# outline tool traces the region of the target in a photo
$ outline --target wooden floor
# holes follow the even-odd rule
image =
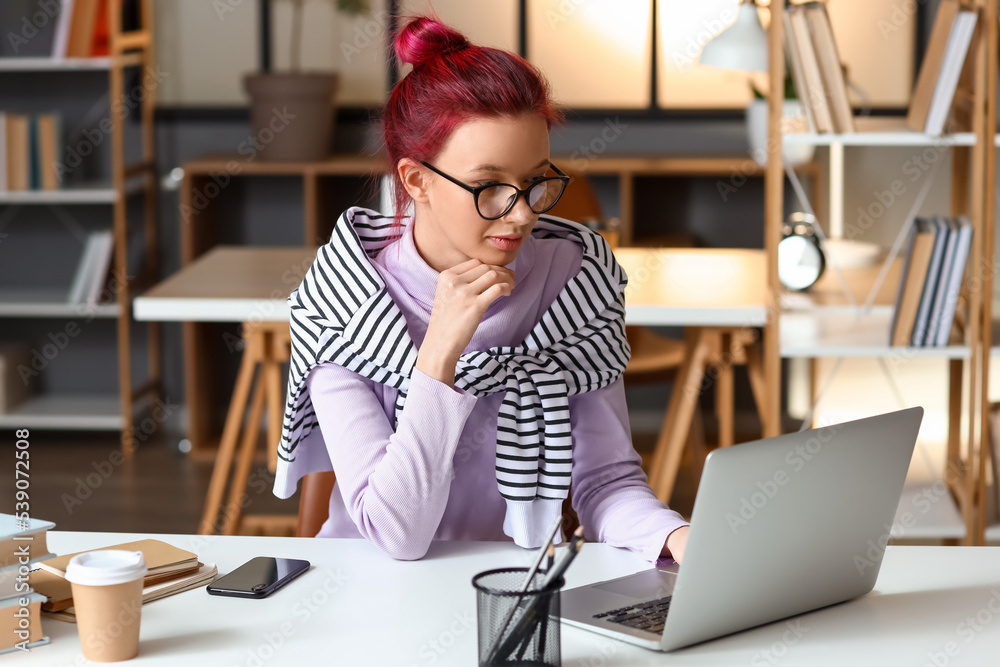
[[[175,533],[196,533],[212,469],[212,462],[198,462],[176,450],[176,438],[147,441],[139,446],[132,461],[115,466],[120,445],[116,434],[87,434],[32,431],[30,440],[31,516],[56,522],[56,530]],[[254,472],[261,482],[247,489],[251,502],[246,511],[250,513],[297,513],[299,495],[287,500],[280,500],[271,493],[272,478],[262,461]],[[14,507],[13,490],[3,484],[2,508]]]
[[[138,447],[133,461],[117,465],[118,439],[114,434],[87,434],[33,431],[30,440],[30,516],[55,521],[58,530],[125,532],[196,533],[212,469],[212,463],[196,461],[176,450],[176,438],[151,439]],[[253,473],[258,482],[248,487],[250,505],[245,511],[251,514],[296,514],[299,494],[288,500],[279,500],[271,492],[272,477],[261,460]],[[687,456],[675,490],[672,506],[686,516],[690,514],[700,472],[701,457]],[[654,443],[654,436],[638,434],[635,443],[637,450],[648,455]],[[0,498],[3,508],[14,508],[13,486],[4,483]]]

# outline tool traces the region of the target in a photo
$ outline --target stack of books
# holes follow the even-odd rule
[[[62,135],[60,115],[56,113],[28,114],[0,111],[0,191],[15,190],[54,190],[60,188],[61,172]]]
[[[960,290],[972,240],[972,225],[966,217],[950,218],[937,216],[930,218],[917,218],[914,222],[903,259],[903,267],[890,332],[890,345],[897,346],[928,347],[948,345],[956,313]]]
[[[802,4],[788,6],[784,16],[785,45],[793,81],[804,109],[810,132],[850,133],[855,131],[854,119],[848,98],[847,89],[838,50],[825,4],[821,2],[809,2]]]
[[[958,83],[967,61],[971,67],[972,59],[967,58],[977,19],[977,12],[962,10],[958,0],[941,0],[912,97],[907,118],[907,125],[915,130],[937,136],[944,132],[947,119],[952,108]]]
[[[25,578],[21,570],[22,566],[31,567],[46,559],[54,557],[47,548],[47,531],[55,527],[55,523],[34,519],[24,520],[9,514],[0,514],[0,654],[10,652],[29,649],[49,642],[49,638],[43,634],[40,618],[40,608],[46,598],[32,588],[29,577]],[[24,609],[27,609],[27,628],[23,628]]]
[[[109,230],[102,230],[89,232],[67,296],[67,303],[96,305],[101,299],[101,293],[107,283],[113,256],[114,242],[113,233]]]
[[[211,583],[217,575],[216,564],[201,564],[195,554],[156,539],[148,539],[138,541],[109,546],[102,549],[116,549],[142,552],[148,569],[144,585],[142,599],[143,604]],[[76,619],[73,605],[71,583],[65,579],[65,570],[71,559],[78,554],[74,553],[54,557],[39,563],[39,567],[30,573],[30,585],[47,599],[40,605],[43,616],[75,624]]]

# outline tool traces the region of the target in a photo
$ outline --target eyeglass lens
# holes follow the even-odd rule
[[[517,190],[510,185],[500,184],[480,191],[478,203],[480,212],[484,217],[494,217],[502,215],[512,204],[514,199],[517,195]],[[551,180],[537,183],[530,188],[526,194],[529,207],[535,214],[544,212],[553,205],[560,194],[563,186],[559,180]]]

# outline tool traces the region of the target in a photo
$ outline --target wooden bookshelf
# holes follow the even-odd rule
[[[973,239],[964,286],[968,294],[968,320],[963,339],[944,348],[893,347],[887,344],[891,309],[873,310],[847,322],[842,303],[833,310],[821,307],[777,315],[769,320],[765,336],[765,365],[770,391],[780,369],[779,356],[812,358],[864,356],[882,358],[898,355],[946,358],[949,370],[949,412],[946,478],[957,512],[944,511],[915,537],[960,540],[965,544],[983,544],[985,521],[985,477],[983,437],[987,434],[989,349],[983,342],[991,339],[992,272],[987,280],[974,280],[976,270],[993,265],[995,149],[996,144],[997,4],[986,0],[962,0],[963,8],[979,12],[975,34],[968,57],[973,65],[965,68],[956,93],[955,117],[960,123],[960,131],[940,138],[911,130],[902,118],[857,119],[857,132],[849,134],[787,134],[770,146],[770,160],[766,176],[766,230],[769,278],[774,304],[781,302],[782,291],[777,272],[777,243],[781,236],[784,177],[779,157],[782,145],[808,143],[842,151],[845,146],[943,146],[952,152],[951,215],[965,214],[973,224]],[[770,136],[781,136],[780,114],[784,75],[783,21],[769,22]],[[773,0],[769,10],[775,14],[785,11],[787,0]],[[963,436],[963,421],[968,429]]]
[[[22,286],[0,289],[0,318],[59,318],[96,317],[116,320],[118,393],[106,395],[81,395],[52,392],[35,395],[0,417],[0,426],[18,428],[121,431],[122,453],[129,459],[133,453],[134,416],[138,407],[156,398],[160,389],[159,328],[155,323],[146,323],[149,353],[147,378],[138,384],[132,380],[131,302],[133,290],[140,289],[157,275],[156,175],[153,118],[155,87],[148,87],[139,103],[137,120],[141,126],[141,148],[138,161],[126,163],[125,121],[119,113],[110,113],[110,144],[111,172],[107,182],[71,185],[51,191],[9,191],[0,193],[0,207],[44,205],[48,206],[89,205],[109,207],[114,244],[113,271],[118,276],[129,275],[128,243],[131,236],[126,211],[131,196],[142,197],[142,226],[144,237],[140,275],[130,281],[118,281],[114,302],[89,307],[66,303],[66,295],[58,290],[35,290]],[[0,87],[6,74],[32,73],[42,77],[52,73],[86,76],[107,76],[108,97],[113,100],[125,99],[127,69],[154,70],[153,0],[136,0],[139,16],[138,28],[126,30],[122,24],[124,0],[109,0],[109,56],[90,58],[0,58]]]

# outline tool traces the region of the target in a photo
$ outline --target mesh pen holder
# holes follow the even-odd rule
[[[560,590],[566,581],[562,578],[542,590],[547,574],[537,573],[525,593],[521,593],[528,570],[524,568],[506,568],[483,572],[473,577],[472,584],[477,589],[478,664],[482,667],[510,665],[561,667],[560,642]]]

